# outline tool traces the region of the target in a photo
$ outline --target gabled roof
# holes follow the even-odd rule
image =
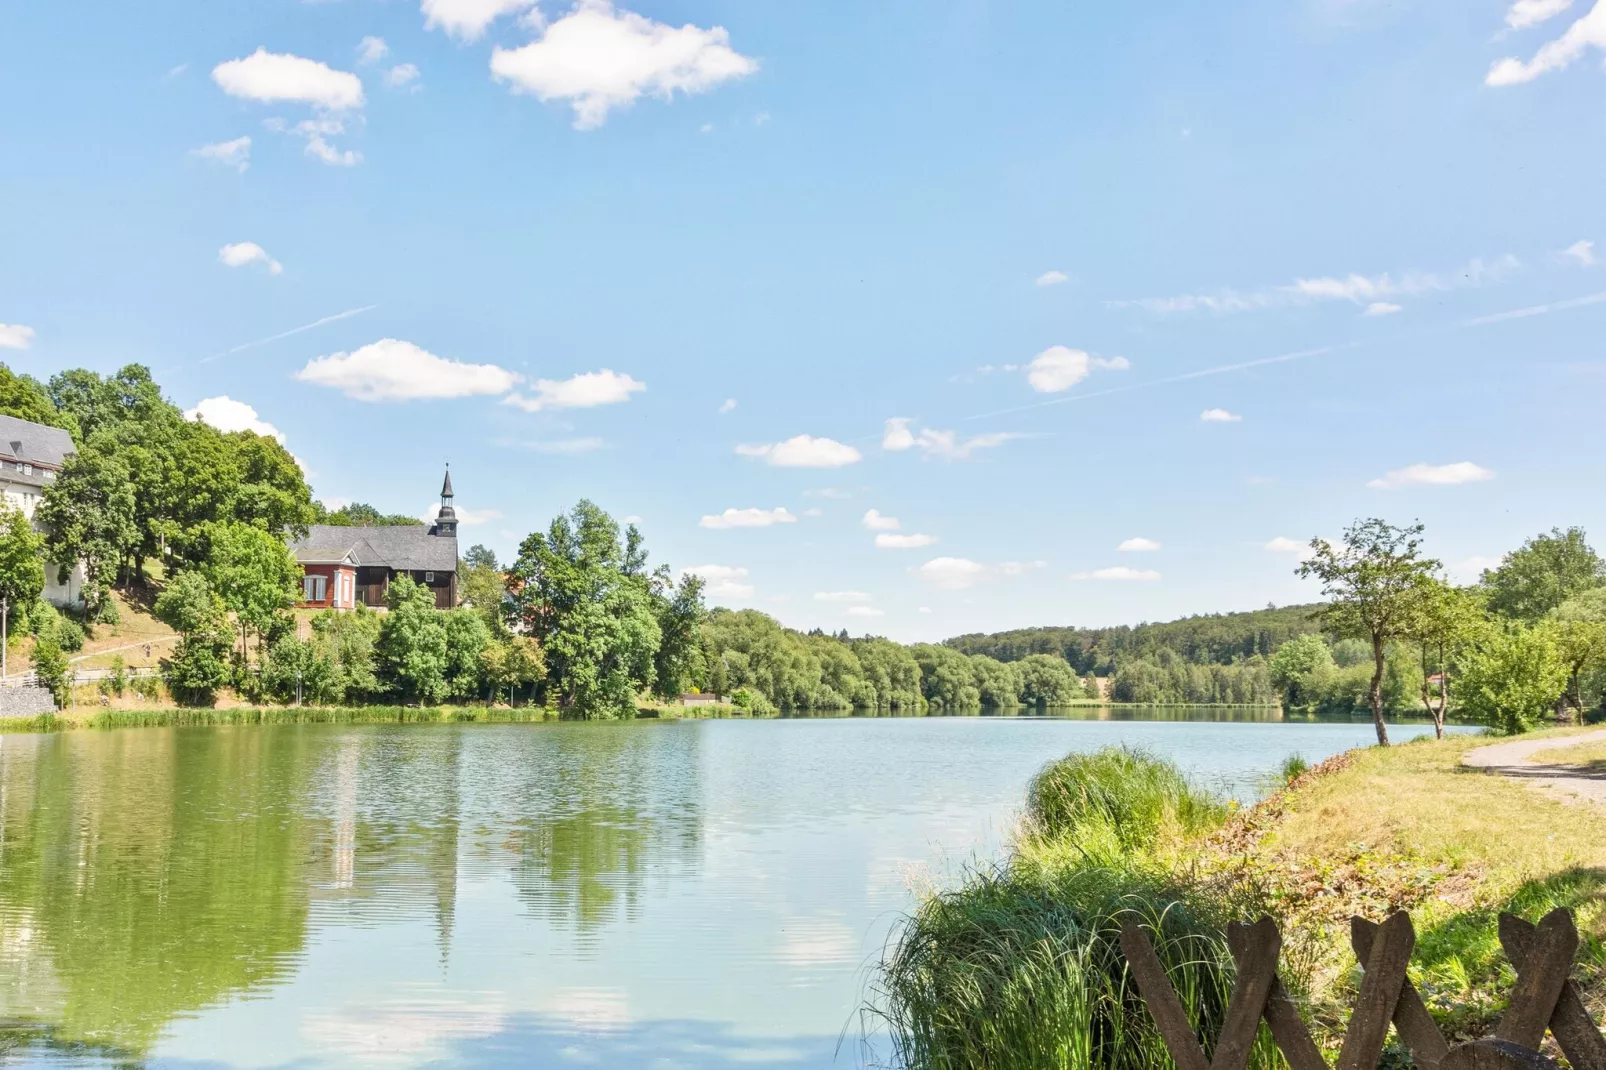
[[[64,465],[66,458],[76,451],[69,433],[62,429],[34,423],[7,415],[0,415],[0,458],[46,465],[59,469]]]
[[[429,534],[430,529],[422,525],[359,527],[328,525],[313,525],[305,538],[294,542],[291,547],[298,561],[304,564],[350,563],[357,566],[382,567],[405,571],[455,572],[458,562],[456,537]]]

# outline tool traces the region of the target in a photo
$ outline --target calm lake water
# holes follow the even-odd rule
[[[755,1063],[812,1068],[860,1065],[868,1058],[856,1009],[889,931],[924,883],[950,881],[970,860],[992,858],[1009,831],[1031,774],[1058,755],[1120,742],[1152,748],[1241,799],[1293,752],[1313,761],[1373,739],[1369,723],[1281,723],[1271,714],[1200,710],[1153,713],[1156,719],[930,718],[511,726],[301,726],[112,731],[0,736],[0,1042],[7,1065],[208,1067],[485,1066],[721,1067]],[[1405,725],[1397,739],[1429,730]]]

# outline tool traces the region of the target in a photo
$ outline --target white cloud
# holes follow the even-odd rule
[[[386,338],[347,353],[341,352],[313,359],[295,375],[298,380],[339,389],[349,397],[368,402],[401,401],[430,398],[456,398],[507,393],[521,378],[515,373],[492,364],[473,364],[439,357],[407,341]]]
[[[607,0],[578,0],[572,11],[548,25],[535,41],[516,49],[494,49],[491,66],[494,76],[511,84],[515,91],[531,93],[543,101],[568,100],[574,108],[576,129],[594,129],[604,123],[611,109],[628,106],[645,94],[669,99],[677,91],[689,94],[707,91],[726,81],[747,76],[758,70],[757,62],[734,51],[722,26],[705,29],[689,24],[676,28],[615,7]]]
[[[920,614],[930,614],[933,612],[930,607],[924,606],[917,607]]]
[[[912,571],[921,579],[936,588],[946,590],[959,590],[968,588],[982,581],[1001,576],[1018,576],[1044,566],[1045,562],[1006,562],[995,565],[977,562],[969,559],[953,557],[939,557],[930,560]]]
[[[273,439],[282,445],[285,441],[285,435],[273,425],[260,419],[256,410],[248,404],[223,395],[201,400],[192,408],[182,413],[186,419],[204,423],[224,433],[247,431]]]
[[[230,166],[242,173],[249,168],[252,139],[247,135],[233,140],[205,145],[193,150],[190,154],[199,158],[212,160],[226,166]]]
[[[862,603],[870,601],[871,597],[868,593],[856,591],[839,591],[835,592],[816,592],[813,597],[815,601],[833,603]]]
[[[749,581],[749,571],[746,567],[711,564],[683,568],[682,575],[698,575],[705,581],[705,592],[708,596],[718,598],[747,598],[754,595],[756,589]]]
[[[728,398],[718,407],[718,413],[722,415],[727,414],[735,410],[738,404],[736,399],[732,398]]]
[[[501,519],[503,515],[499,510],[493,509],[478,510],[454,505],[454,511],[459,524],[465,526],[475,526]],[[440,509],[439,503],[433,503],[418,515],[426,523],[434,523]]]
[[[1069,275],[1057,270],[1050,270],[1040,275],[1034,280],[1037,287],[1048,287],[1063,284],[1069,281]]]
[[[537,395],[531,398],[517,393],[509,395],[502,403],[518,407],[530,413],[552,409],[587,408],[626,402],[632,394],[646,390],[646,385],[630,376],[604,369],[597,372],[578,374],[564,381],[538,380],[533,384]]]
[[[1381,301],[1376,301],[1367,305],[1362,315],[1368,317],[1379,317],[1391,315],[1402,311],[1404,307],[1396,303]]]
[[[1204,422],[1217,422],[1226,423],[1242,421],[1242,416],[1221,408],[1211,408],[1202,412],[1199,419]]]
[[[1515,0],[1505,17],[1507,26],[1515,30],[1525,29],[1543,22],[1567,10],[1572,5],[1572,0]]]
[[[802,515],[806,517],[819,517],[824,515],[824,510],[819,507],[811,507],[804,510]]]
[[[215,83],[226,93],[235,97],[266,103],[286,102],[307,104],[331,111],[342,111],[361,107],[364,100],[361,81],[355,74],[336,70],[323,63],[294,55],[270,53],[260,47],[250,56],[221,63],[211,72]]]
[[[782,506],[769,510],[753,507],[743,509],[729,508],[720,514],[703,516],[699,522],[699,526],[706,529],[720,530],[738,528],[759,528],[782,524],[796,523],[797,517]]]
[[[269,120],[266,125],[272,131],[292,134],[303,139],[305,154],[331,166],[351,167],[361,162],[361,154],[353,150],[340,150],[329,142],[328,138],[345,134],[346,128],[343,119],[329,117],[305,120],[290,126],[279,120]]]
[[[1041,352],[1027,365],[1028,381],[1034,391],[1047,393],[1064,391],[1080,382],[1090,374],[1092,360],[1087,352],[1062,346],[1054,346]]]
[[[1142,537],[1134,537],[1121,542],[1117,548],[1117,552],[1152,552],[1161,550],[1161,544],[1157,541]]]
[[[863,605],[850,606],[846,611],[847,615],[855,617],[866,618],[873,618],[885,616],[885,611],[875,607]]]
[[[1269,540],[1264,546],[1265,550],[1277,553],[1291,553],[1306,554],[1310,551],[1308,543],[1280,536]]]
[[[36,333],[33,328],[28,326],[0,323],[0,348],[28,349]]]
[[[482,36],[491,23],[501,16],[520,12],[532,8],[536,0],[422,0],[421,8],[427,28],[444,30],[449,35],[464,41],[475,40]]]
[[[1070,574],[1070,579],[1077,580],[1117,581],[1137,581],[1144,582],[1161,580],[1161,574],[1157,571],[1136,569],[1123,566],[1117,566]]]
[[[914,549],[923,548],[934,544],[938,541],[937,537],[931,535],[918,533],[898,534],[883,532],[875,536],[874,544],[877,549]]]
[[[852,496],[846,491],[832,487],[820,488],[803,491],[805,497],[833,500],[845,500]]]
[[[1456,485],[1491,480],[1495,478],[1495,472],[1468,461],[1437,466],[1421,463],[1388,472],[1382,477],[1369,481],[1367,485],[1374,488],[1391,489],[1417,485]]]
[[[1493,87],[1502,87],[1529,82],[1548,72],[1564,69],[1583,56],[1589,48],[1606,49],[1606,0],[1598,0],[1593,8],[1558,37],[1541,46],[1527,64],[1515,57],[1502,58],[1492,65],[1485,79],[1486,84]]]
[[[415,82],[420,77],[420,69],[415,65],[408,62],[391,67],[385,74],[385,81],[388,86],[399,88],[404,87]]]
[[[540,453],[554,455],[575,455],[592,452],[602,449],[606,444],[602,438],[594,436],[586,436],[563,439],[548,439],[503,441],[502,444],[515,446]]]
[[[1344,300],[1358,304],[1387,304],[1386,298],[1418,295],[1499,283],[1522,265],[1510,254],[1490,260],[1475,259],[1449,273],[1407,272],[1397,277],[1389,273],[1373,276],[1356,274],[1295,279],[1292,283],[1245,292],[1227,289],[1157,298],[1111,301],[1110,307],[1138,307],[1161,315],[1199,311],[1227,314]]]
[[[773,444],[737,445],[736,452],[740,455],[765,459],[771,466],[803,468],[836,468],[856,463],[863,458],[857,449],[831,439],[801,434],[785,441]]]
[[[240,242],[227,244],[220,248],[218,255],[219,262],[230,268],[240,268],[255,263],[263,264],[269,273],[276,275],[281,274],[283,270],[282,264],[268,254],[265,249],[255,242]]]
[[[359,62],[366,64],[374,64],[385,58],[390,52],[389,46],[382,38],[375,36],[365,36],[358,45],[358,52]]]
[[[1008,441],[1026,436],[1016,433],[1003,432],[982,434],[961,441],[955,432],[923,428],[916,433],[912,428],[910,418],[898,417],[889,419],[885,423],[882,444],[884,449],[899,452],[918,447],[926,457],[937,457],[945,459],[965,459],[977,450],[996,447]]]
[[[1590,240],[1580,240],[1561,251],[1560,255],[1572,259],[1580,265],[1585,267],[1592,266],[1596,261],[1596,257],[1593,251],[1594,247],[1594,242]]]
[[[898,519],[880,514],[878,510],[870,509],[862,516],[862,522],[865,527],[874,531],[895,531],[901,526]]]

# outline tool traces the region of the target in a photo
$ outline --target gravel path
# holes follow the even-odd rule
[[[1606,741],[1606,730],[1571,736],[1501,743],[1470,750],[1463,758],[1463,765],[1525,780],[1532,788],[1550,793],[1569,803],[1592,802],[1606,806],[1606,773],[1587,772],[1579,768],[1547,764],[1535,760],[1534,755],[1545,751]]]

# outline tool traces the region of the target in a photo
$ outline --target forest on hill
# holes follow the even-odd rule
[[[1174,621],[1096,628],[1038,627],[987,634],[969,633],[945,640],[944,644],[967,654],[982,654],[1009,663],[1037,653],[1061,656],[1080,674],[1111,675],[1121,659],[1153,657],[1164,648],[1193,664],[1230,665],[1255,657],[1268,658],[1285,642],[1299,635],[1319,633],[1318,603],[1248,611],[1190,616]]]

